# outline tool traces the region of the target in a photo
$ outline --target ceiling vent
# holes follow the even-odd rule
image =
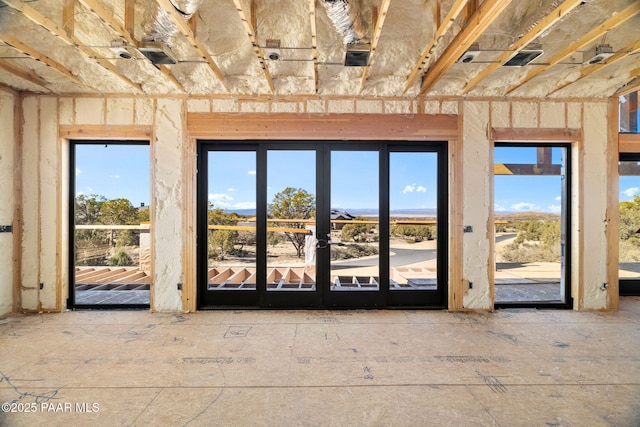
[[[142,42],[138,50],[154,64],[176,64],[177,62],[171,50],[167,44],[163,42],[157,41],[145,41],[147,42]]]
[[[369,61],[370,53],[370,46],[367,44],[356,44],[352,45],[346,45],[346,50],[345,61],[344,66],[354,66],[358,67],[367,66]]]
[[[525,66],[538,57],[543,54],[542,45],[540,44],[531,44],[517,53],[503,65],[506,66]]]
[[[280,42],[281,43],[279,39],[267,39],[265,49],[265,58],[269,60],[276,61],[281,60]]]
[[[458,60],[457,62],[464,63],[468,63],[473,62],[480,53],[479,43],[473,43],[467,50]]]
[[[592,49],[583,53],[583,64],[596,64],[602,62],[614,54],[612,46],[607,44],[597,45]]]

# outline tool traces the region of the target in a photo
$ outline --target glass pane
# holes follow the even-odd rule
[[[496,147],[494,152],[495,164],[494,209],[496,225],[495,259],[496,263],[495,284],[495,302],[561,302],[565,301],[564,288],[564,262],[566,218],[566,191],[564,165],[565,148],[556,147]]]
[[[639,127],[640,110],[638,108],[638,91],[619,97],[619,110],[620,122],[619,131],[623,133],[636,133],[640,132]]]
[[[208,159],[208,290],[256,290],[256,152],[238,151],[209,151]]]
[[[436,229],[437,207],[437,153],[419,152],[391,152],[390,157],[390,228],[389,244],[390,248],[390,273],[390,290],[437,290],[437,240]]]
[[[316,155],[315,151],[272,150],[267,152],[267,190],[268,212],[267,247],[267,291],[292,290],[316,290],[316,242],[315,238],[316,220]]]
[[[330,278],[332,291],[348,290],[353,291],[375,291],[379,288],[379,153],[375,151],[332,151],[331,156],[331,226],[330,241],[331,265]]]
[[[150,191],[149,170],[149,145],[103,144],[75,144],[75,181],[74,242],[75,255],[74,264],[75,273],[74,278],[75,305],[118,305],[149,304],[149,293],[151,264],[150,253],[149,210]]]
[[[619,162],[620,183],[619,208],[619,276],[621,280],[628,279],[640,279],[640,164],[635,161]]]

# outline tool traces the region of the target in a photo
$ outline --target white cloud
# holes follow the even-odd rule
[[[247,172],[249,173],[247,174],[252,175],[256,175],[256,171],[255,170],[251,170]]]
[[[410,184],[406,185],[402,192],[404,194],[415,192],[420,192],[424,193],[427,192],[427,188],[421,185],[418,185],[414,183],[415,184]]]
[[[494,204],[494,211],[498,212],[502,212],[506,211],[506,208],[503,206],[498,204]]]
[[[640,194],[640,188],[638,187],[631,187],[621,192],[627,196],[627,198],[632,198],[637,195]]]
[[[217,205],[223,207],[228,207],[232,204],[228,202],[235,200],[230,196],[224,193],[218,193],[216,194],[209,194],[208,199],[213,202]]]
[[[562,197],[561,199],[561,196],[559,196],[554,199],[557,201],[561,201]]]
[[[76,193],[76,197],[78,197],[83,195],[85,194],[81,191]]]
[[[552,213],[560,213],[561,211],[561,206],[559,205],[549,205],[548,208]]]
[[[234,188],[228,188],[227,191],[229,192],[233,192],[237,190]]]
[[[520,202],[511,206],[511,208],[517,211],[532,211],[539,210],[539,206],[533,203],[524,202]]]
[[[78,168],[76,168],[75,171],[76,176],[81,174],[83,172]]]
[[[118,175],[110,175],[109,178],[118,179],[121,177]]]

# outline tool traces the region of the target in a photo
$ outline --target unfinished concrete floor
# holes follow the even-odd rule
[[[454,313],[426,311],[224,311],[179,315],[129,311],[84,311],[45,315],[16,315],[0,321],[0,402],[13,402],[0,417],[0,426],[66,425],[187,426],[432,426],[640,426],[640,297],[622,297],[620,312],[608,313],[518,309],[486,313]]]

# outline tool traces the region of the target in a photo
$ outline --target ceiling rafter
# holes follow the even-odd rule
[[[466,94],[474,88],[480,82],[506,62],[514,55],[519,52],[534,40],[564,17],[577,6],[581,4],[583,0],[566,0],[546,17],[536,25],[522,37],[510,45],[508,49],[497,58],[496,62],[486,65],[481,72],[471,79],[466,85],[463,90],[463,94]]]
[[[308,0],[309,10],[310,16],[311,34],[312,50],[314,66],[314,83],[315,93],[317,94],[319,90],[319,65],[318,60],[317,37],[316,14],[316,9],[315,0]]]
[[[640,91],[640,67],[635,69],[630,72],[630,76],[631,81],[619,89],[613,96],[615,97],[624,96],[629,94],[633,92]]]
[[[75,46],[84,47],[83,43],[70,33],[73,27],[72,25],[67,27],[69,31],[61,28],[32,7],[26,4],[21,0],[3,0],[8,6],[22,13],[25,18],[38,25],[70,46]],[[95,62],[138,91],[142,92],[142,86],[132,81],[119,73],[115,66],[108,60],[104,59],[100,59],[98,53],[91,49],[79,50],[92,61]]]
[[[3,69],[8,72],[15,75],[20,78],[28,81],[34,84],[43,88],[48,92],[51,92],[47,87],[47,82],[31,73],[29,73],[3,60],[0,60],[0,69]]]
[[[582,69],[578,78],[572,81],[566,82],[558,86],[547,94],[550,95],[570,85],[575,83],[592,74],[629,56],[640,51],[640,40],[637,40],[621,49],[612,56],[600,63],[592,64],[587,66]]]
[[[139,41],[134,38],[132,30],[134,22],[130,21],[125,24],[128,28],[130,25],[130,30],[128,30],[124,27],[107,11],[94,0],[76,0],[90,10],[101,20],[111,28],[111,30],[124,39],[128,44],[137,49],[139,46]],[[153,65],[182,92],[187,92],[182,85],[175,77],[166,65],[158,64]],[[129,16],[128,20],[132,19],[131,12],[131,4],[125,4],[125,16]],[[138,59],[143,59],[143,55],[138,55]]]
[[[169,0],[156,0],[157,4],[162,7],[176,25],[181,33],[199,53],[203,60],[204,60],[226,90],[229,91],[230,89],[221,70],[213,60],[209,54],[205,46],[196,38],[187,21],[184,20]]]
[[[63,65],[52,59],[40,52],[5,33],[0,33],[0,40],[17,50],[33,59],[42,63],[62,74],[77,83],[89,88],[94,89],[74,75]]]
[[[545,71],[554,66],[573,54],[580,49],[601,37],[608,32],[636,15],[640,12],[640,2],[634,2],[632,5],[621,11],[580,38],[571,43],[565,48],[555,55],[549,60],[547,65],[541,65],[530,72],[518,83],[509,87],[505,93],[508,94],[530,81]]]
[[[403,93],[406,93],[408,89],[412,86],[415,80],[419,74],[426,65],[432,51],[440,40],[453,24],[469,0],[456,0],[447,14],[443,21],[438,27],[434,36],[424,49],[417,63],[414,67],[406,82]],[[440,8],[440,4],[438,1],[436,9],[438,16],[437,20],[439,20]]]
[[[391,0],[381,0],[381,3],[376,21],[370,46],[370,54],[369,58],[368,63],[364,68],[360,86],[359,93],[362,93],[371,65],[379,40],[385,20],[387,15]]]
[[[487,29],[513,0],[485,0],[476,11],[469,19],[468,25],[460,31],[434,65],[427,70],[423,80],[420,95],[424,94],[431,89],[446,72],[460,57],[481,34]]]
[[[263,72],[271,93],[275,93],[275,89],[272,78],[264,59],[264,54],[257,41],[255,29],[249,21],[244,11],[242,0],[232,0],[235,6],[247,33],[252,46]]]

